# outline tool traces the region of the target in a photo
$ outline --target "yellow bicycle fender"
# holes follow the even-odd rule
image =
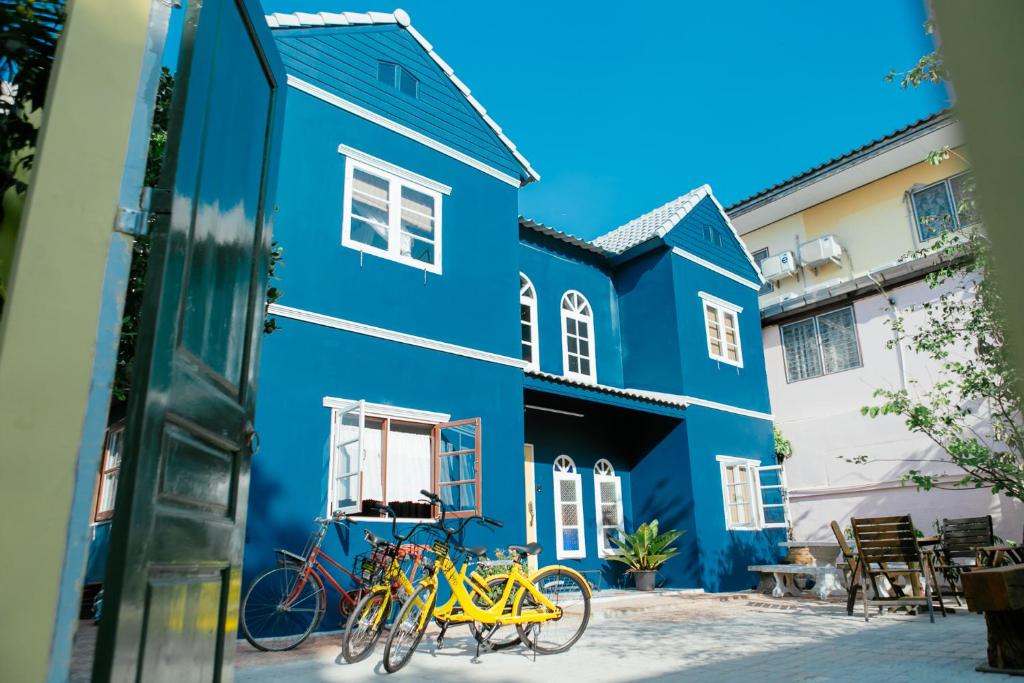
[[[588,598],[592,597],[591,585],[584,576],[577,571],[565,565],[559,565],[550,565],[540,568],[529,575],[530,580],[533,581],[541,574],[549,570],[557,569],[573,575],[578,578],[586,589]]]

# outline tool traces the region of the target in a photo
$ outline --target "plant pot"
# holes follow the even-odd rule
[[[655,587],[655,571],[632,571],[636,589],[640,591],[653,591]]]

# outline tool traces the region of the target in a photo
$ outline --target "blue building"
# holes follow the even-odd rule
[[[418,491],[432,488],[463,515],[477,511],[505,522],[500,532],[472,529],[467,540],[495,547],[535,539],[545,547],[538,563],[564,563],[616,584],[622,569],[608,562],[609,537],[656,517],[665,528],[683,528],[682,551],[661,573],[667,585],[719,591],[753,586],[747,564],[775,559],[785,524],[777,478],[757,301],[761,276],[708,186],[702,186],[588,243],[518,214],[518,189],[540,177],[401,10],[391,14],[275,14],[267,17],[289,75],[274,237],[286,248],[279,284],[285,297],[270,309],[281,328],[263,343],[257,421],[262,447],[254,459],[249,496],[246,579],[273,562],[273,547],[300,548],[314,517],[340,509],[361,520],[331,539],[325,551],[338,558],[364,551],[360,525],[384,535],[389,529],[370,510],[370,501],[388,502],[408,522],[430,515]]]
[[[681,553],[664,567],[660,579],[666,585],[720,591],[752,586],[746,565],[775,560],[786,525],[782,483],[776,461],[756,299],[763,279],[710,189],[706,184],[589,242],[518,215],[518,189],[540,177],[401,10],[392,13],[274,14],[267,18],[287,68],[288,89],[274,237],[287,249],[279,272],[284,299],[270,308],[281,330],[264,339],[256,425],[262,442],[250,479],[245,581],[274,561],[273,548],[300,549],[315,517],[340,509],[360,520],[331,537],[325,551],[340,560],[364,551],[360,525],[386,535],[386,522],[372,512],[372,502],[387,502],[409,523],[432,514],[419,500],[421,488],[437,491],[458,514],[482,513],[506,523],[497,533],[471,527],[467,541],[494,547],[537,540],[545,547],[538,564],[565,563],[608,585],[622,581],[622,566],[610,562],[611,537],[657,517],[664,528],[682,528]],[[99,483],[87,584],[101,584],[119,463],[122,426],[109,432]]]

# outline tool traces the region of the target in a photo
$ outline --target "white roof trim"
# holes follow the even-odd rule
[[[525,374],[568,384],[582,388],[593,389],[640,399],[657,400],[682,408],[686,408],[688,402],[686,397],[668,393],[628,388],[610,386],[589,381],[585,381],[562,375],[555,374],[527,368]]]
[[[454,71],[434,50],[432,45],[411,25],[409,16],[404,10],[396,9],[394,13],[369,12],[364,14],[351,12],[334,13],[320,12],[315,14],[305,13],[274,13],[266,16],[266,21],[271,28],[281,28],[378,24],[396,24],[410,34],[464,96],[526,172],[528,177],[521,185],[540,180],[540,176],[487,112],[480,102],[472,95],[470,89],[455,75]]]
[[[755,290],[760,290],[761,285],[755,283],[739,276],[723,268],[696,255],[677,247],[673,247],[672,252],[676,255],[691,261],[720,275]]]
[[[394,132],[404,136],[461,162],[512,186],[518,188],[522,184],[519,179],[509,175],[415,130],[409,128],[325,90],[291,75],[287,75],[287,84],[314,97]]]

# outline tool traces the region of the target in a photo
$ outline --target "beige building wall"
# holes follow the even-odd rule
[[[905,349],[898,351],[886,348],[893,335],[889,322],[897,310],[907,317],[910,329],[924,321],[924,314],[907,311],[939,296],[922,279],[882,292],[868,290],[851,301],[796,308],[781,319],[777,306],[770,312],[784,324],[844,306],[853,307],[862,366],[796,382],[788,382],[779,323],[763,326],[763,339],[770,394],[777,427],[793,444],[793,456],[786,463],[794,538],[805,540],[831,540],[831,520],[848,527],[850,517],[911,514],[918,529],[932,532],[940,519],[992,514],[999,535],[1020,543],[1024,521],[1024,506],[984,489],[919,491],[901,479],[912,468],[936,475],[949,486],[963,475],[946,461],[946,454],[926,437],[909,432],[902,418],[890,416],[873,419],[861,415],[861,408],[881,402],[872,395],[877,388],[927,390],[941,375],[938,365]],[[797,253],[800,244],[830,234],[836,237],[844,252],[840,265],[828,263],[815,269],[798,267],[799,276],[775,282],[775,291],[760,297],[762,311],[778,302],[828,288],[890,266],[920,246],[909,192],[967,171],[966,151],[959,145],[948,160],[936,166],[923,160],[924,153],[905,154],[906,164],[861,185],[757,228],[754,214],[736,220],[751,253],[767,247],[771,256],[787,250]],[[784,193],[771,203],[781,208],[789,202]],[[839,174],[866,174],[855,165]],[[867,458],[867,465],[849,462],[854,458]]]
[[[844,251],[841,265],[827,263],[815,269],[799,269],[799,278],[789,277],[775,284],[775,292],[761,297],[762,307],[788,295],[798,295],[817,287],[856,277],[896,261],[902,256],[920,247],[908,194],[911,189],[931,184],[967,170],[963,148],[958,148],[950,159],[936,166],[924,161],[743,235],[743,239],[752,253],[767,246],[772,255],[788,250],[797,253],[799,244],[830,234],[835,235]]]

